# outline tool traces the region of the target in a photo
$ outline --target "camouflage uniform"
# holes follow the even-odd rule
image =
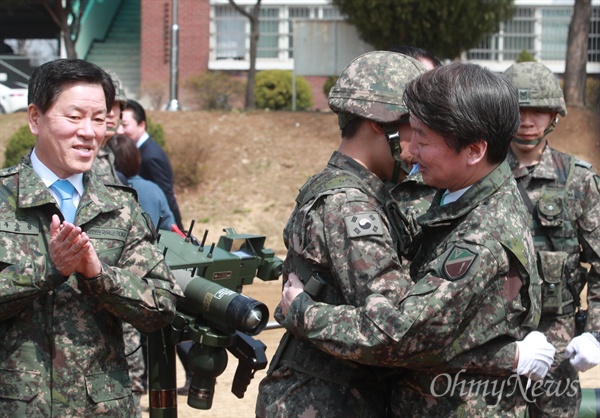
[[[84,279],[77,274],[63,278],[47,255],[50,223],[52,214],[62,215],[50,192],[33,169],[28,154],[19,165],[0,171],[0,188],[2,197],[0,238],[3,244],[0,251],[0,333],[3,337],[0,343],[0,416],[68,417],[105,416],[129,418],[135,414],[123,343],[122,321],[127,321],[143,332],[151,332],[164,326],[172,320],[175,312],[175,295],[181,294],[154,241],[149,224],[128,188],[106,186],[93,175],[84,174],[85,191],[77,209],[76,222],[88,236],[102,264],[102,274],[96,278]]]
[[[599,331],[600,324],[600,179],[591,169],[590,165],[552,148],[545,142],[539,162],[529,167],[522,167],[511,149],[507,158],[524,200],[529,209],[529,222],[534,240],[539,272],[542,282],[542,314],[539,329],[556,348],[556,354],[552,368],[545,379],[542,393],[528,409],[531,417],[551,416],[555,417],[576,416],[580,408],[581,394],[577,372],[565,356],[565,348],[575,336],[575,317],[580,292],[587,282],[588,317],[585,331]],[[551,71],[541,64],[532,61],[511,65],[504,74],[518,90],[520,108],[530,108],[566,116],[566,106],[559,82]],[[552,132],[559,119],[555,118],[536,142],[546,141],[546,135]],[[589,263],[591,267],[589,273],[580,263]],[[576,394],[570,393],[565,388],[576,388]]]
[[[393,301],[399,300],[410,285],[410,279],[401,265],[396,249],[398,238],[388,220],[385,203],[391,200],[388,189],[380,178],[353,159],[335,151],[326,168],[310,179],[301,189],[296,206],[284,230],[284,239],[288,252],[284,265],[284,280],[289,272],[295,272],[309,283],[318,276],[323,290],[314,293],[318,300],[332,304],[346,304],[362,306],[367,296],[374,292],[384,292]],[[274,356],[266,376],[260,383],[256,411],[257,417],[385,417],[386,404],[385,389],[378,380],[377,369],[336,358],[314,347],[308,340],[286,332]],[[398,167],[400,151],[397,126],[407,113],[401,98],[405,83],[426,70],[418,61],[395,53],[376,51],[359,57],[349,64],[340,76],[329,97],[330,107],[337,112],[342,130],[352,118],[361,118],[395,126],[386,126],[388,141]],[[281,311],[276,311],[275,318],[281,320]],[[309,280],[304,270],[313,273]]]
[[[100,178],[104,183],[117,184],[122,184],[118,177],[114,164],[115,158],[114,154],[109,146],[104,146],[99,148],[96,158],[92,166],[92,170],[96,176]]]
[[[544,333],[557,350],[553,366],[545,380],[563,388],[558,393],[573,384],[577,386],[577,396],[562,396],[538,397],[530,412],[531,416],[576,416],[581,399],[578,375],[564,355],[565,348],[575,335],[575,304],[572,289],[579,294],[587,282],[588,286],[588,316],[586,331],[600,330],[600,179],[585,164],[577,162],[573,157],[555,150],[546,144],[539,163],[531,168],[521,167],[511,151],[507,159],[517,181],[523,185],[531,202],[536,202],[536,216],[530,214],[530,223],[538,260],[539,272],[543,282],[543,310],[539,330]],[[557,200],[562,209],[559,214],[547,209]],[[589,275],[581,265],[582,261],[591,264]],[[570,181],[564,184],[570,170],[572,170]]]
[[[398,209],[402,214],[402,219],[395,222],[402,222],[405,226],[406,235],[405,246],[402,250],[402,256],[409,260],[413,259],[418,246],[414,241],[419,239],[420,228],[417,222],[417,218],[426,212],[429,207],[437,189],[424,183],[421,173],[417,172],[408,175],[400,184],[393,186],[390,193]]]
[[[99,149],[95,160],[92,166],[92,170],[104,183],[121,184],[114,166],[115,157],[111,148],[105,145],[107,141],[115,132],[118,125],[113,128],[110,137],[108,134],[108,129],[104,140]],[[115,102],[119,102],[122,111],[125,106],[127,101],[122,83],[116,74],[111,71],[106,71],[111,77],[115,90]]]
[[[380,202],[388,199],[387,190],[379,178],[350,158],[335,152],[329,162],[327,168],[308,183],[324,179],[333,180],[342,176],[344,171],[352,173],[362,180],[362,189],[346,187],[325,192],[294,212],[284,230],[284,242],[290,251],[295,251],[330,278],[329,284],[320,298],[330,303],[361,306],[370,293],[389,290],[389,297],[397,301],[409,285],[409,278],[403,271],[395,250],[388,223]],[[386,401],[380,387],[375,385],[377,377],[369,368],[334,358],[311,346],[309,342],[286,334],[276,353],[267,377],[260,384],[256,416],[268,417],[301,416],[312,411],[323,417],[335,416],[378,417],[384,412]],[[294,271],[293,257],[286,257],[284,271]],[[371,227],[355,235],[351,228],[367,225],[370,220]],[[390,282],[398,287],[389,289]]]
[[[500,369],[497,373],[469,370],[465,373],[456,373],[466,364],[470,368],[487,367],[481,356],[486,344],[494,345],[498,352],[487,351],[495,361],[503,363],[504,375],[513,367],[514,351],[502,345],[521,338],[538,323],[540,308],[540,287],[525,210],[519,197],[507,163],[503,163],[487,176],[472,186],[457,202],[439,206],[443,191],[437,191],[429,211],[418,219],[423,231],[423,242],[410,268],[415,284],[399,305],[381,295],[370,295],[362,308],[337,307],[315,302],[305,293],[301,293],[293,302],[283,324],[285,328],[307,338],[322,349],[339,357],[368,364],[411,368],[395,378],[391,407],[394,416],[494,416],[524,413],[524,400],[519,390],[515,390],[516,377],[503,377]],[[487,394],[483,385],[471,393],[456,392],[433,396],[444,392],[447,381],[435,377],[448,372],[456,382],[488,381]],[[489,395],[493,384],[507,387],[500,397]],[[474,349],[476,354],[471,362],[468,358]]]

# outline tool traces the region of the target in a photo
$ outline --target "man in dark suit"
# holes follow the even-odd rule
[[[123,133],[136,142],[136,145],[140,151],[142,160],[139,175],[143,178],[151,181],[155,183],[162,189],[166,196],[171,210],[175,218],[178,227],[183,230],[180,212],[174,193],[174,179],[172,167],[166,154],[162,148],[152,139],[146,131],[146,114],[144,108],[136,101],[132,100],[128,100],[122,115],[122,123]]]

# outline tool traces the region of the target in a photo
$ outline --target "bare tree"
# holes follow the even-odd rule
[[[577,106],[585,106],[586,98],[586,67],[588,59],[588,38],[592,13],[591,0],[575,0],[572,19],[569,27],[567,47],[564,86],[565,100],[568,105]]]
[[[250,23],[250,54],[249,58],[250,62],[246,88],[245,109],[250,110],[255,109],[254,91],[256,72],[256,66],[257,48],[259,37],[259,15],[261,3],[262,0],[257,0],[256,4],[252,7],[250,12],[236,4],[234,0],[229,0],[229,3],[240,13],[249,19]]]

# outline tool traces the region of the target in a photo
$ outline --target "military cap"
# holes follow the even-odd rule
[[[328,101],[330,108],[339,115],[340,127],[343,128],[346,122],[354,117],[360,117],[382,123],[392,123],[400,120],[408,111],[402,99],[404,90],[407,83],[426,71],[426,67],[417,60],[399,53],[387,51],[372,51],[359,56],[349,63],[339,76],[337,81],[330,91]]]
[[[110,70],[105,71],[111,76],[112,81],[115,88],[115,102],[119,102],[121,106],[121,111],[125,108],[127,101],[123,85],[121,81],[115,72]]]
[[[513,64],[504,72],[504,76],[512,83],[517,90],[518,94],[519,107],[527,107],[557,112],[564,117],[567,113],[563,92],[557,79],[550,69],[538,62],[523,62]]]

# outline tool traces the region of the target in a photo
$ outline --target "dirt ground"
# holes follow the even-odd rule
[[[203,181],[197,189],[178,189],[176,193],[185,225],[195,220],[194,235],[201,237],[208,228],[208,242],[217,241],[224,227],[234,227],[237,232],[266,235],[266,245],[282,258],[285,253],[282,237],[282,230],[294,206],[294,199],[299,188],[310,175],[319,172],[339,143],[339,131],[335,115],[330,113],[257,111],[252,113],[234,112],[229,113],[207,112],[148,112],[151,120],[163,126],[167,140],[167,149],[173,162],[186,150],[176,144],[193,142],[189,152],[195,152],[199,144],[207,158],[196,161],[203,173]],[[570,108],[568,116],[559,122],[557,129],[549,138],[552,145],[559,149],[573,154],[593,164],[598,172],[600,165],[600,121],[597,110]],[[178,414],[179,418],[194,417],[244,418],[253,417],[258,384],[265,370],[257,372],[243,399],[238,399],[229,391],[238,360],[230,355],[228,369],[218,378],[212,410],[204,411],[196,410],[186,405],[186,397],[178,397]],[[253,285],[244,287],[244,293],[266,303],[272,313],[279,300],[281,281],[263,282],[257,279]],[[0,158],[2,162],[7,140],[16,129],[26,123],[26,115],[22,113],[11,115],[0,115]],[[279,329],[263,331],[257,338],[267,344],[267,356],[270,360],[283,332]],[[581,375],[585,387],[600,387],[600,366]],[[179,367],[178,384],[183,385],[183,373]],[[142,403],[147,406],[147,396]],[[143,417],[150,416],[146,410]]]

